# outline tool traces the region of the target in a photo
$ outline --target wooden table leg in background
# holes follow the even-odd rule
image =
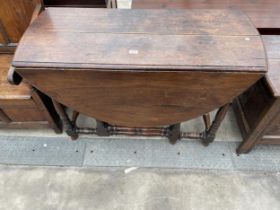
[[[56,113],[54,108],[50,99],[48,98],[35,88],[32,88],[31,96],[34,101],[40,109],[48,122],[51,128],[53,128],[56,133],[58,134],[62,133],[62,123],[57,113]]]
[[[210,114],[208,113],[206,114],[204,114],[203,117],[204,122],[205,126],[206,131],[207,130],[210,129],[211,123]]]
[[[168,138],[170,143],[173,144],[175,144],[179,139],[180,141],[181,135],[181,124],[180,123],[173,125],[169,126],[168,131],[167,138]]]
[[[193,139],[202,140],[203,145],[207,146],[214,141],[217,132],[228,110],[230,106],[230,103],[227,104],[219,108],[211,125],[210,122],[210,115],[208,114],[203,115],[203,118],[205,126],[205,131],[198,133],[200,132],[181,132],[181,138]]]
[[[226,114],[227,113],[230,106],[230,103],[228,103],[220,108],[217,112],[213,121],[210,127],[205,133],[204,139],[203,137],[202,139],[202,143],[206,146],[207,146],[214,141],[216,134]]]
[[[247,131],[246,136],[242,142],[238,147],[236,151],[238,155],[239,154],[245,154],[250,152],[255,145],[260,144],[263,140],[263,144],[264,144],[266,139],[265,139],[264,135],[265,135],[268,129],[272,127],[277,129],[278,127],[274,125],[279,125],[279,119],[280,113],[279,109],[280,105],[280,98],[279,98],[274,99],[273,97],[272,101],[274,102],[266,103],[265,109],[263,109],[262,114],[259,114],[260,116],[256,122],[256,123],[255,127],[251,128],[248,127],[246,131]],[[245,115],[244,114],[240,104],[239,99],[235,99],[235,110],[238,114],[238,117],[241,118],[241,114]],[[274,142],[272,138],[272,142],[266,142],[270,144],[275,144],[275,140],[276,138],[274,137]],[[242,126],[244,122],[247,122],[245,117],[243,122],[239,122]],[[274,136],[278,136],[274,134]]]
[[[78,133],[76,131],[76,127],[74,123],[70,120],[66,112],[65,111],[65,107],[61,104],[57,102],[54,100],[52,100],[55,108],[57,112],[61,118],[62,121],[65,127],[66,133],[70,136],[72,140],[76,140],[78,137]]]

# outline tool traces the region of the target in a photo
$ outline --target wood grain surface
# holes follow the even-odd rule
[[[133,127],[150,127],[174,124],[194,118],[213,110],[229,102],[263,76],[266,71],[266,57],[260,36],[246,15],[237,10],[122,10],[51,8],[45,11],[30,26],[21,41],[16,53],[13,63],[14,69],[34,86],[57,101],[79,112],[114,125]]]
[[[132,8],[137,9],[152,9],[167,8],[172,9],[176,8],[187,9],[215,9],[236,8],[240,9],[248,15],[254,24],[258,28],[280,28],[280,0],[152,0],[154,1],[148,0],[132,0]]]
[[[165,72],[101,71],[95,71],[81,70],[77,71],[69,70],[53,70],[49,71],[34,69],[18,69],[17,71],[34,86],[63,104],[68,106],[82,113],[115,125],[131,126],[142,127],[173,124],[191,119],[214,109],[230,101],[236,96],[246,89],[261,77],[261,75],[252,73],[248,74],[242,73],[238,74],[232,73],[196,72]]]
[[[14,61],[14,66],[21,67],[56,67],[79,68],[126,69],[165,69],[202,70],[253,71],[262,71],[265,67],[263,46],[257,31],[246,16],[238,10],[159,10],[121,10],[66,8],[50,8],[44,12],[29,28],[25,34],[20,45],[17,50]]]

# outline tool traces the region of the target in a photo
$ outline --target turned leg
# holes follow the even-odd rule
[[[212,123],[209,129],[205,131],[203,136],[202,139],[202,143],[206,146],[207,146],[214,141],[215,137],[219,127],[225,116],[230,106],[230,104],[228,103],[220,108],[217,112],[213,122]]]
[[[69,135],[70,136],[72,140],[76,140],[78,137],[78,133],[76,132],[76,128],[75,124],[73,124],[69,118],[66,112],[65,113],[65,109],[62,104],[59,103],[54,100],[53,99],[53,103],[55,108],[57,112],[60,116],[62,120],[66,130],[67,135]]]
[[[108,126],[109,128],[109,124],[102,121],[96,120],[97,124],[96,129],[96,134],[99,136],[110,136],[110,132]]]
[[[62,124],[60,119],[54,108],[50,99],[45,95],[41,93],[41,92],[34,88],[32,88],[32,92],[31,94],[32,98],[38,107],[43,113],[45,117],[48,122],[49,126],[56,132],[54,133],[62,133]]]
[[[210,115],[209,113],[205,114],[204,113],[203,118],[205,126],[205,130],[209,130],[211,126],[211,122]]]
[[[175,144],[181,137],[180,126],[180,122],[179,124],[171,125],[169,128],[168,134],[167,136],[169,140],[169,141],[171,144]]]
[[[73,109],[71,121],[74,126],[76,127],[76,122],[79,115],[79,112],[78,112],[74,110]]]

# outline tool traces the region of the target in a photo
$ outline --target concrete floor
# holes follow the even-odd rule
[[[114,137],[110,138],[83,137],[78,141],[72,142],[65,138],[65,134],[59,136],[55,135],[49,130],[36,130],[26,131],[0,130],[0,175],[0,210],[106,210],[110,209],[117,210],[180,210],[184,209],[191,210],[280,210],[280,147],[263,146],[257,148],[247,155],[236,156],[234,151],[241,138],[232,112],[230,110],[218,134],[218,140],[205,149],[199,142],[185,140],[171,146],[166,139],[160,138],[155,139]],[[202,125],[201,119],[196,119],[184,124],[183,130],[201,129]],[[94,120],[81,117],[79,124],[94,123]],[[26,166],[15,166],[10,164],[23,164]],[[51,167],[47,165],[56,165],[56,167]]]
[[[117,168],[106,169],[102,168],[97,169],[85,168],[63,168],[41,167],[22,167],[0,166],[0,210],[99,210],[181,210],[185,209],[204,210],[280,210],[280,173],[245,173],[235,172],[227,173],[219,171],[186,171],[180,170],[138,169],[126,174],[123,169]]]

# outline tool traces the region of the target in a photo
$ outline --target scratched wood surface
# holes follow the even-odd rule
[[[238,8],[245,12],[250,18],[254,24],[258,28],[280,28],[280,0],[152,0],[154,1],[148,0],[132,0],[132,8],[137,9],[148,9],[167,8],[172,9],[176,8],[195,9],[217,9],[234,8]]]
[[[61,103],[73,109],[102,121],[118,125],[144,127],[168,125],[191,119],[214,109],[229,102],[264,75],[266,68],[266,63],[264,49],[260,36],[246,15],[237,10],[125,10],[50,8],[42,13],[40,17],[29,27],[18,47],[13,63],[16,71],[37,88]]]
[[[121,10],[117,11],[104,9],[85,9],[51,8],[46,11],[31,25],[23,38],[22,44],[17,51],[14,64],[22,66],[47,67],[52,66],[56,67],[101,68],[139,68],[145,69],[149,68],[158,69],[208,69],[236,71],[240,70],[257,71],[264,69],[264,58],[263,47],[257,32],[248,18],[237,10],[170,10]]]

